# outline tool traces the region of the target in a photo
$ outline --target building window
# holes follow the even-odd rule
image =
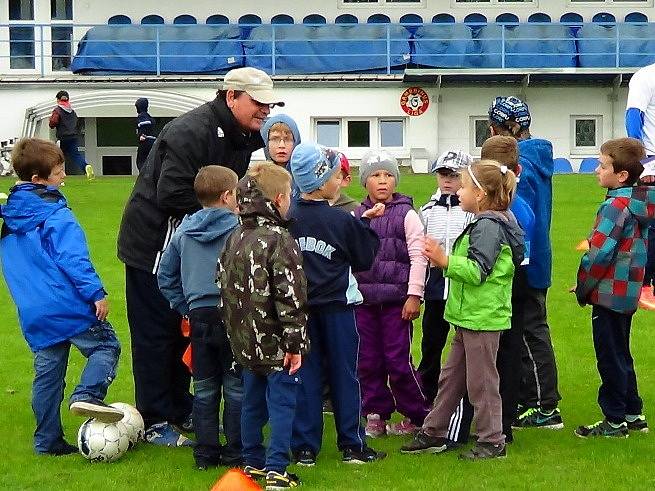
[[[521,3],[535,5],[537,2],[537,0],[454,0],[454,4],[472,3],[485,4],[496,4],[517,3]]]
[[[571,116],[571,154],[597,154],[599,147],[599,143],[602,139],[601,131],[602,125],[602,116]]]
[[[476,155],[480,154],[482,145],[490,136],[489,121],[487,116],[472,116],[470,119],[470,148],[475,150],[472,152]]]
[[[70,69],[71,59],[71,48],[73,33],[72,26],[51,26],[52,44],[52,71],[68,70]]]
[[[34,4],[33,0],[9,0],[9,20],[34,20]]]
[[[349,148],[358,147],[370,147],[370,120],[349,120],[347,123],[347,140]]]
[[[380,137],[380,147],[404,147],[404,119],[381,119],[379,123]]]
[[[339,147],[340,145],[341,124],[339,120],[321,120],[316,122],[316,139],[319,144],[329,147]]]
[[[35,64],[34,27],[15,27],[13,26],[9,28],[10,46],[10,69],[35,69]]]
[[[73,20],[73,11],[72,0],[50,0],[51,10],[51,20]]]

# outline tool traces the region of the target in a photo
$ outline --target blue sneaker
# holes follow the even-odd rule
[[[516,429],[527,428],[542,428],[559,430],[564,427],[559,408],[548,411],[546,411],[540,408],[529,408],[519,415],[517,419],[512,424],[512,428]]]
[[[145,431],[145,438],[147,442],[157,445],[171,447],[192,447],[196,444],[191,440],[179,432],[171,425],[167,422],[153,424]]]

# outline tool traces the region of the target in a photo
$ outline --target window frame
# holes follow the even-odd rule
[[[331,117],[317,117],[313,119],[312,124],[313,140],[322,145],[324,144],[318,141],[318,130],[319,122],[334,122],[338,123],[338,143],[337,148],[341,148],[343,140],[343,126],[344,128],[343,119],[345,118]]]
[[[570,135],[569,146],[571,155],[582,156],[598,156],[603,139],[603,116],[598,114],[572,114],[570,117]],[[576,122],[581,120],[595,120],[595,146],[576,146]]]
[[[539,6],[539,0],[506,1],[496,0],[491,0],[487,1],[481,0],[475,0],[465,1],[451,0],[451,7],[460,8],[469,8],[472,6],[500,8],[505,8],[509,9],[510,7],[535,8]]]
[[[404,158],[409,155],[409,149],[407,139],[408,124],[409,118],[404,116],[372,116],[368,117],[346,116],[337,117],[325,116],[316,116],[311,118],[311,128],[313,140],[318,142],[318,122],[337,122],[340,124],[339,139],[339,144],[333,148],[342,149],[350,157],[357,159],[370,148],[378,148],[383,149],[400,158]],[[369,121],[369,147],[348,147],[348,121]],[[381,121],[400,121],[402,124],[402,146],[388,146],[382,147]]]
[[[610,6],[631,8],[632,7],[653,7],[653,0],[628,0],[624,1],[616,0],[566,0],[567,7],[573,7],[580,6],[589,7]]]
[[[338,0],[337,9],[355,9],[378,8],[382,7],[395,9],[402,8],[409,8],[407,7],[425,9],[427,6],[427,0],[393,2],[386,0],[377,0],[369,2],[359,3],[349,3],[344,0]]]
[[[53,16],[52,7],[52,3],[50,6],[50,19],[52,23],[70,23],[73,21],[74,17],[74,4],[73,0],[66,0],[64,1],[70,2],[70,8],[71,16],[69,20],[68,18],[62,19],[55,19]],[[66,7],[65,10],[67,10]]]
[[[482,146],[476,146],[476,122],[482,120],[489,126],[489,119],[488,115],[470,115],[469,118],[469,147],[471,150],[471,155],[475,157],[480,157],[481,151]]]
[[[378,147],[382,149],[392,149],[401,150],[406,148],[407,117],[378,117],[376,125],[377,125],[377,134]],[[402,145],[398,146],[382,146],[382,123],[386,121],[391,122],[395,122],[397,121],[401,123],[401,131]]]

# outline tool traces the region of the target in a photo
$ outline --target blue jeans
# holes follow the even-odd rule
[[[241,420],[241,428],[243,447],[243,458],[244,464],[269,471],[284,473],[289,463],[289,455],[293,423],[296,406],[296,395],[300,382],[299,374],[289,375],[287,370],[277,371],[267,375],[257,374],[247,369],[243,369],[244,395]],[[268,420],[270,427],[270,441],[266,453],[263,444],[263,429]]]
[[[64,137],[60,139],[60,147],[66,158],[68,159],[84,173],[87,163],[78,148],[79,144],[77,136],[73,136],[71,137]]]
[[[192,413],[197,444],[194,448],[194,457],[197,464],[214,465],[221,463],[234,466],[240,465],[242,449],[241,438],[241,408],[243,396],[242,367],[233,365],[233,358],[224,326],[217,308],[197,308],[190,312],[194,396]],[[221,392],[224,400],[223,423],[226,440],[226,444],[222,449],[219,442],[219,415]]]
[[[34,447],[37,453],[48,452],[63,440],[64,433],[61,422],[60,409],[64,394],[66,369],[71,345],[76,346],[83,356],[87,358],[87,362],[81,375],[80,382],[74,390],[70,398],[70,403],[91,398],[103,400],[111,383],[115,378],[120,350],[120,345],[110,322],[98,322],[86,331],[58,344],[45,348],[34,353],[34,364],[35,374],[32,391],[32,406],[36,419],[37,425],[34,435]]]

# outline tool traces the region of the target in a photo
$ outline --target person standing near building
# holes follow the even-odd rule
[[[147,98],[140,98],[136,100],[135,105],[137,111],[136,126],[136,133],[139,141],[138,146],[136,165],[138,170],[140,171],[151,149],[156,138],[154,135],[155,120],[148,112],[148,108],[149,102]]]
[[[147,439],[150,443],[167,446],[183,445],[187,441],[172,424],[183,424],[191,413],[192,397],[189,391],[189,374],[181,359],[189,340],[183,337],[180,330],[181,316],[173,310],[159,291],[156,275],[163,252],[183,217],[201,208],[193,189],[194,178],[201,167],[219,162],[235,171],[240,178],[244,175],[254,151],[265,146],[259,132],[272,107],[284,104],[274,95],[272,79],[264,72],[253,68],[238,68],[227,73],[215,99],[178,117],[166,125],[157,138],[138,177],[124,212],[118,238],[118,257],[125,264],[127,313],[130,329],[136,404],[144,419]]]
[[[69,92],[62,90],[56,94],[57,106],[54,108],[49,120],[49,127],[56,130],[56,137],[59,141],[60,147],[66,159],[70,161],[86,174],[87,179],[91,180],[95,178],[93,167],[87,163],[85,159],[79,151],[78,128],[78,118],[76,113],[70,103]]]

